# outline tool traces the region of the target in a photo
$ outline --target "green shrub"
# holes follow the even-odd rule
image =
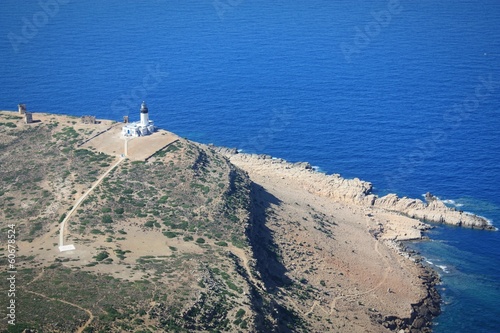
[[[204,244],[206,242],[204,238],[197,238],[196,241],[196,243],[200,244]]]
[[[173,238],[177,237],[177,233],[169,231],[163,232],[163,234],[168,238]]]
[[[106,216],[105,214],[102,218],[102,222],[105,223],[112,223],[113,221],[111,216],[106,214]]]
[[[246,312],[244,309],[239,309],[235,316],[237,317],[235,318],[240,318],[244,316]]]
[[[236,236],[233,236],[231,240],[231,243],[236,247],[241,248],[245,248],[246,245],[244,241]]]
[[[242,288],[235,285],[232,281],[226,280],[226,283],[229,288],[241,294],[243,293],[243,292]]]
[[[5,127],[14,128],[18,126],[16,124],[11,122],[6,122],[8,123],[0,123],[0,125],[7,126]]]
[[[95,257],[96,261],[98,261],[98,262],[103,260],[109,257],[109,253],[105,251],[104,251],[102,252],[101,252],[97,255]]]

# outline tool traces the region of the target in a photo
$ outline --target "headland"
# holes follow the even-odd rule
[[[429,332],[432,318],[439,314],[438,276],[402,248],[401,241],[422,238],[425,230],[431,227],[425,220],[492,230],[485,219],[448,208],[433,195],[427,195],[427,202],[390,195],[379,198],[372,193],[372,185],[368,182],[315,172],[308,163],[291,163],[264,155],[241,154],[235,150],[191,142],[161,129],[149,136],[128,139],[121,136],[120,123],[102,120],[89,124],[76,117],[35,113],[36,123],[25,123],[17,113],[1,111],[0,118],[1,169],[3,220],[16,225],[18,236],[20,300],[19,322],[34,329],[77,331],[106,329],[117,332],[127,327],[137,330],[154,327],[158,330],[252,332]],[[61,237],[75,248],[61,253],[58,246]],[[41,313],[40,308],[52,309]]]

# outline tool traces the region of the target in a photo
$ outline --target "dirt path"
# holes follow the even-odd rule
[[[26,286],[28,286],[40,279],[44,274],[45,273],[45,269],[43,267],[41,271],[33,280],[26,284]]]
[[[126,137],[124,141],[124,156],[127,157],[128,155],[128,144],[129,140],[133,140],[131,139],[127,137]]]
[[[264,291],[266,290],[262,282],[256,279],[253,275],[249,265],[249,260],[247,255],[245,251],[232,245],[228,246],[229,251],[230,251],[240,259],[249,277],[249,278],[254,285],[255,286]]]
[[[152,296],[150,302],[150,309],[145,312],[149,315],[152,310],[156,304],[155,299],[156,293],[158,288],[156,283],[154,282],[156,281],[151,280],[154,286],[154,290],[152,292]]]
[[[386,267],[384,271],[384,274],[382,278],[375,287],[372,288],[366,291],[358,293],[346,295],[342,295],[335,297],[333,301],[330,304],[330,309],[329,314],[332,314],[335,309],[336,304],[338,300],[347,299],[353,297],[357,297],[365,295],[370,293],[381,287],[386,281],[389,273],[391,270],[390,266],[387,260],[380,252],[378,248],[379,241],[376,240],[375,247],[375,252],[384,260]],[[313,309],[312,307],[311,309],[307,314],[311,313]],[[314,303],[313,306],[314,308]]]
[[[381,287],[386,281],[391,270],[391,266],[387,258],[381,253],[379,249],[379,245],[380,241],[374,238],[374,250],[377,254],[384,262],[385,267],[383,276],[376,286],[366,291],[352,294],[344,295],[340,295],[335,297],[330,304],[328,312],[323,306],[321,306],[319,301],[314,301],[309,311],[304,313],[306,316],[310,314],[317,308],[321,310],[326,314],[330,315],[334,312],[337,302],[337,301],[362,296],[371,293]],[[366,217],[366,230],[369,235],[370,233],[370,219]]]
[[[71,217],[73,213],[77,210],[80,205],[87,197],[103,180],[112,170],[122,162],[125,158],[122,157],[112,165],[108,169],[92,186],[85,194],[81,196],[73,206],[73,207],[62,222],[60,226],[59,243],[59,247],[64,246],[64,234],[66,227],[66,223]]]
[[[76,332],[80,333],[84,331],[87,326],[93,321],[94,317],[91,311],[84,308],[78,305],[64,300],[52,298],[40,293],[29,290],[24,288],[26,292],[33,294],[52,301],[59,302],[75,307],[85,312],[89,315],[89,319],[83,325],[78,328]]]
[[[81,326],[76,330],[76,332],[81,333],[85,330],[86,327],[90,325],[94,318],[94,316],[91,311],[82,307],[78,305],[64,300],[52,298],[41,293],[29,290],[27,287],[38,280],[44,275],[45,270],[43,267],[42,270],[33,280],[26,284],[26,286],[22,287],[26,292],[33,294],[52,301],[59,302],[75,307],[85,312],[89,315],[89,319]]]

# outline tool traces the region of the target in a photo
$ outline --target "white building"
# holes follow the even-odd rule
[[[155,130],[154,122],[149,119],[148,112],[148,108],[143,100],[141,107],[140,114],[140,121],[126,124],[122,129],[122,134],[125,136],[132,136],[136,137],[140,136],[144,136],[152,134]]]

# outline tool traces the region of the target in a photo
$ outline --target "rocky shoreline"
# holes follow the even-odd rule
[[[399,242],[396,245],[398,251],[403,255],[408,257],[418,265],[420,272],[419,278],[422,282],[424,289],[428,292],[418,303],[411,304],[412,310],[410,318],[400,318],[392,316],[382,318],[374,314],[373,319],[378,323],[391,330],[401,333],[418,333],[422,332],[427,333],[432,332],[433,319],[437,317],[441,312],[441,297],[436,287],[441,281],[438,273],[431,268],[422,264],[422,257],[417,253],[412,250],[409,250]]]
[[[407,249],[401,241],[427,238],[421,234],[432,227],[424,222],[443,223],[458,226],[490,230],[496,230],[485,218],[448,207],[441,200],[430,193],[425,194],[425,201],[405,197],[401,198],[394,194],[390,194],[380,197],[372,193],[373,187],[371,183],[357,179],[344,179],[339,174],[328,175],[315,171],[310,164],[306,162],[290,163],[285,160],[267,155],[247,154],[239,152],[235,149],[211,146],[217,151],[233,161],[255,162],[262,165],[272,165],[273,170],[283,170],[283,179],[289,176],[299,180],[303,188],[311,193],[329,198],[350,205],[365,207],[372,211],[384,211],[389,214],[420,221],[417,225],[412,225],[413,233],[405,238],[400,236],[401,232],[395,236],[387,233],[388,223],[380,224],[380,230],[373,230],[373,235],[376,239],[381,238],[388,247],[392,248],[401,255],[416,263],[419,273],[418,277],[425,291],[418,302],[411,304],[411,313],[409,317],[385,316],[377,312],[373,313],[372,320],[390,330],[401,333],[432,332],[433,319],[441,313],[441,297],[436,287],[441,281],[437,272],[422,263],[423,259],[419,254]]]
[[[356,178],[352,179],[346,179],[337,174],[328,175],[315,171],[309,163],[305,162],[292,163],[280,158],[274,158],[268,155],[263,155],[240,153],[234,148],[217,147],[211,146],[218,152],[230,158],[235,158],[245,160],[259,160],[260,163],[271,164],[276,168],[285,170],[293,177],[299,177],[302,182],[302,186],[311,193],[331,198],[336,201],[359,206],[377,208],[396,213],[425,222],[440,223],[487,230],[496,230],[487,219],[480,216],[462,211],[446,206],[444,202],[428,192],[425,197],[425,202],[419,199],[399,197],[395,194],[390,194],[380,197],[373,193],[373,184]]]
[[[403,333],[407,333],[432,332],[432,325],[433,319],[441,313],[440,305],[441,301],[441,297],[435,287],[439,282],[440,280],[436,273],[432,270],[424,267],[423,273],[420,277],[423,281],[424,286],[428,289],[428,295],[419,302],[412,305],[412,314],[410,318],[385,317],[383,320],[375,315],[374,319],[380,324],[392,331]]]

